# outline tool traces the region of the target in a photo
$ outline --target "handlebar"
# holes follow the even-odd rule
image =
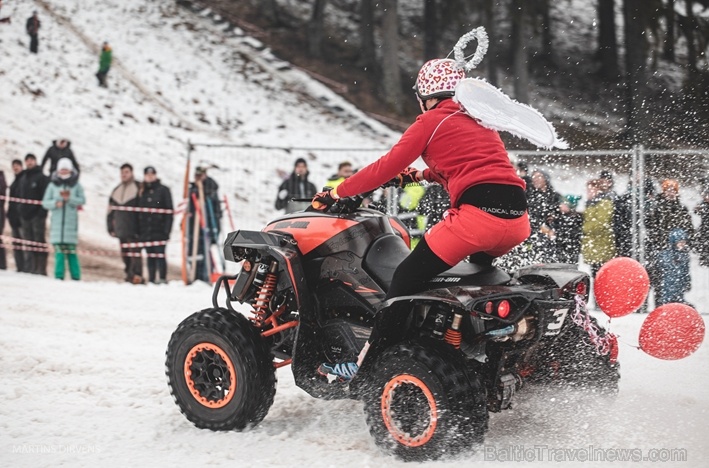
[[[341,198],[327,209],[323,211],[317,210],[310,206],[304,211],[311,212],[347,214],[352,213],[358,209],[364,199],[369,197],[375,190],[350,197],[345,197]],[[391,187],[398,187],[399,185],[397,179],[395,178],[381,185],[378,189],[385,189]],[[296,202],[311,202],[313,198],[291,198],[291,201]],[[324,187],[323,190],[330,190],[330,187]]]

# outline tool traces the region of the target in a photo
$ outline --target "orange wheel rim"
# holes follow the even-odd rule
[[[203,342],[193,346],[187,354],[184,364],[184,374],[186,383],[190,392],[199,403],[209,408],[222,408],[233,399],[237,385],[236,374],[232,361],[223,349],[212,343]]]
[[[395,377],[386,384],[382,392],[381,407],[383,420],[389,432],[396,441],[407,447],[418,447],[427,443],[433,436],[437,427],[438,412],[435,398],[426,384],[418,378],[408,374],[403,374]],[[427,404],[429,420],[427,425],[419,428],[413,433],[409,424],[399,418],[395,407],[402,392],[415,397],[421,403]]]

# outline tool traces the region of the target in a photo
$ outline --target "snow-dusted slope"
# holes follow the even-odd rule
[[[265,420],[251,431],[218,433],[196,429],[182,416],[169,394],[164,373],[164,352],[171,333],[185,316],[209,305],[210,289],[201,283],[185,289],[175,281],[168,286],[139,287],[101,282],[69,283],[0,271],[0,297],[4,298],[0,318],[0,467],[106,466],[246,466],[409,466],[382,454],[371,441],[360,403],[352,401],[326,401],[313,399],[295,386],[289,368],[279,369],[276,401]],[[450,461],[435,463],[426,466],[549,467],[549,449],[576,450],[641,449],[644,456],[652,449],[685,449],[686,463],[592,463],[584,466],[659,466],[704,467],[709,456],[706,437],[709,426],[709,366],[709,349],[705,344],[695,355],[677,362],[658,361],[626,345],[621,345],[622,376],[618,398],[614,401],[592,401],[580,394],[558,393],[553,395],[531,394],[523,388],[512,410],[492,415],[484,450]],[[643,315],[635,314],[614,320],[613,328],[625,343],[635,343]],[[540,450],[544,457],[524,463],[485,462],[485,453],[497,452],[500,458],[520,448]],[[42,294],[15,295],[29,283]],[[559,466],[583,466],[579,463],[553,463]]]
[[[211,22],[179,8],[173,0],[144,1],[140,0],[47,0],[8,3],[1,13],[13,15],[13,24],[0,27],[0,46],[4,52],[0,64],[0,145],[3,155],[0,168],[10,174],[10,160],[32,151],[41,158],[53,138],[68,137],[84,171],[82,178],[89,199],[81,221],[81,238],[95,244],[114,245],[102,227],[108,191],[118,182],[118,167],[125,162],[133,163],[140,177],[144,166],[154,164],[162,181],[172,188],[176,197],[181,195],[187,140],[257,145],[341,147],[382,147],[391,143],[397,136],[303,73],[286,67],[252,38],[227,35]],[[105,39],[113,46],[114,64],[108,76],[109,90],[99,88],[94,75],[98,67],[98,47]],[[39,55],[31,55],[28,50],[23,21],[37,8],[41,21]],[[276,168],[290,171],[293,161],[278,154],[259,162],[276,177]],[[330,167],[311,166],[314,179],[324,181],[338,161],[327,161]]]

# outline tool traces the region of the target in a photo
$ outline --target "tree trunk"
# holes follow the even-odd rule
[[[598,53],[600,60],[600,73],[602,78],[607,81],[617,81],[620,75],[618,63],[618,50],[616,36],[616,27],[614,9],[614,4],[615,0],[598,0],[598,7],[599,32],[598,45]]]
[[[529,38],[527,24],[528,0],[512,0],[511,5],[512,33],[511,41],[512,53],[512,70],[515,78],[514,85],[515,98],[520,102],[525,103],[529,102],[529,76],[527,58],[528,56],[527,45]]]
[[[256,3],[260,15],[264,17],[274,26],[281,26],[282,24],[280,17],[278,13],[278,6],[276,0],[260,0]]]
[[[308,48],[309,55],[314,58],[323,58],[322,43],[324,24],[324,11],[327,0],[315,0],[313,7],[311,18],[307,26]]]
[[[486,58],[483,63],[485,67],[487,80],[493,85],[497,87],[497,71],[495,65],[498,59],[497,46],[495,36],[496,26],[494,12],[494,0],[483,0],[483,25],[485,28],[488,35],[489,41],[488,51],[486,55]]]
[[[424,0],[424,62],[438,57],[438,34],[437,17],[438,19],[436,0]]]
[[[382,62],[384,98],[389,107],[398,114],[402,112],[401,80],[398,53],[399,49],[398,16],[398,7],[397,0],[383,0],[384,13],[382,21]]]
[[[664,45],[664,59],[674,63],[675,60],[675,14],[674,10],[675,4],[675,0],[667,0],[665,12],[667,27],[666,35]]]
[[[647,85],[646,61],[647,57],[647,42],[645,37],[642,10],[645,0],[624,0],[623,6],[626,56],[625,60],[626,68],[626,104],[627,136],[630,143],[635,144],[642,143],[647,137],[647,106],[645,97]]]
[[[687,42],[687,54],[688,60],[687,64],[690,77],[691,79],[697,70],[697,55],[694,38],[694,32],[697,30],[693,13],[693,0],[685,0],[685,13],[686,17],[684,23],[684,32]]]
[[[365,68],[373,73],[376,65],[376,55],[374,35],[375,27],[372,0],[361,0],[360,9],[360,35],[361,41],[360,48],[359,65]]]
[[[541,22],[542,58],[549,63],[553,63],[553,40],[552,25],[550,11],[550,0],[538,0],[538,7],[541,18]]]

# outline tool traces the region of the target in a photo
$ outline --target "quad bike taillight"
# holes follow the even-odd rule
[[[509,314],[511,309],[509,301],[505,300],[503,300],[498,303],[497,310],[497,315],[502,318],[506,318]]]
[[[511,310],[511,306],[508,300],[505,299],[500,301],[495,305],[495,302],[489,301],[485,303],[485,313],[490,314],[494,312],[501,318],[506,318],[509,314]]]
[[[585,282],[583,281],[578,282],[575,287],[575,292],[577,295],[584,296],[587,294],[587,286]]]

